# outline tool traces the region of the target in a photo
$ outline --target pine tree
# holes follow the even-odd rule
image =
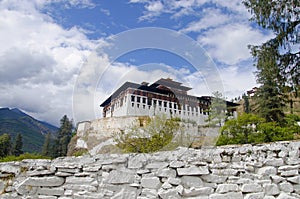
[[[249,98],[245,93],[242,95],[242,99],[244,100],[244,106],[243,106],[245,114],[246,113],[250,113],[250,107]]]
[[[61,156],[66,156],[68,149],[68,145],[71,139],[73,126],[72,121],[68,119],[68,118],[65,114],[62,119],[60,121],[60,125],[61,125],[58,131],[58,133],[57,138],[54,145],[55,148],[53,149],[56,150],[55,155],[56,157]]]
[[[211,104],[209,110],[209,115],[207,121],[208,121],[210,125],[216,125],[221,126],[222,124],[222,122],[224,122],[226,118],[226,102],[223,98],[222,95],[223,94],[218,91],[212,93],[213,95],[212,99],[211,100]]]
[[[40,153],[44,156],[52,157],[53,153],[52,155],[51,148],[51,133],[48,133],[45,138],[42,150],[42,153]]]
[[[11,139],[9,134],[6,133],[0,136],[0,157],[5,157],[11,154]]]
[[[286,97],[282,91],[282,89],[284,86],[286,78],[280,75],[280,70],[278,66],[277,59],[278,54],[277,50],[270,46],[266,44],[259,48],[260,49],[254,48],[252,50],[252,54],[256,57],[257,61],[257,83],[261,84],[254,96],[255,102],[258,108],[257,112],[261,117],[265,118],[267,122],[281,122],[284,117],[284,112],[283,110],[285,105],[285,101]]]
[[[20,134],[18,134],[16,138],[15,143],[13,147],[13,155],[18,156],[22,154],[23,154],[22,148],[23,146],[22,135]]]
[[[294,0],[283,0],[279,1],[261,0],[245,0],[244,3],[251,13],[253,15],[252,20],[255,21],[262,27],[273,31],[274,37],[260,46],[251,46],[252,50],[261,51],[258,57],[254,55],[254,57],[260,58],[264,58],[270,55],[270,53],[263,53],[267,50],[271,50],[269,52],[276,51],[276,56],[273,57],[278,69],[279,75],[283,77],[284,83],[289,85],[296,91],[300,83],[300,51],[299,47],[300,41],[299,33],[300,15],[300,1]],[[256,65],[259,66],[258,62]]]

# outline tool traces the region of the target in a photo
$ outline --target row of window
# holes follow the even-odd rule
[[[158,110],[160,111],[164,110],[164,112],[167,112],[169,110],[170,114],[177,114],[181,115],[182,112],[184,116],[185,114],[186,116],[186,111],[179,110],[175,109],[173,111],[175,112],[172,112],[172,111],[166,108],[158,107],[157,111]],[[146,107],[147,107],[149,111],[151,107],[150,105],[146,106],[145,104],[141,104],[137,103],[136,106],[139,110],[139,108],[146,109]],[[208,112],[200,112],[200,114],[206,115],[210,115],[209,114]],[[131,107],[135,107],[135,103],[131,103]],[[198,112],[196,108],[196,111],[195,116],[198,116]],[[190,115],[190,111],[187,111],[187,115],[189,116]],[[191,110],[191,115],[194,116],[194,112],[192,111]]]

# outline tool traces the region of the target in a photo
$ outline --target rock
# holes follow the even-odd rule
[[[279,186],[280,190],[284,192],[289,193],[293,192],[294,189],[292,184],[288,182],[282,182],[284,183],[280,183]]]
[[[297,199],[297,198],[286,193],[280,193],[278,197],[275,199]]]
[[[264,191],[266,195],[272,195],[270,196],[277,195],[280,193],[278,186],[275,184],[264,184],[263,187],[264,187]]]
[[[143,177],[141,180],[141,186],[145,188],[153,189],[157,189],[156,190],[160,188],[161,187],[161,183],[158,177]]]
[[[30,177],[24,180],[21,184],[27,186],[33,186],[37,187],[41,186],[46,187],[56,187],[61,185],[65,182],[64,178],[52,176],[53,177]]]
[[[108,177],[107,182],[113,184],[128,184],[133,183],[135,178],[134,179],[134,174],[131,172],[113,170],[113,171],[110,172]]]
[[[245,184],[241,187],[241,191],[244,193],[250,193],[261,192],[262,190],[262,189],[261,185],[257,184]]]
[[[136,198],[137,196],[137,192],[136,188],[122,188],[121,191],[120,191],[117,193],[112,197],[110,198],[113,199],[123,199]]]
[[[178,168],[186,166],[185,165],[185,163],[181,161],[172,161],[169,166],[171,168]]]
[[[128,168],[131,169],[139,169],[143,167],[147,160],[147,157],[143,154],[137,154],[134,156],[129,156],[128,163]]]
[[[209,187],[203,187],[199,188],[196,188],[184,189],[183,193],[181,194],[186,197],[201,196],[205,195],[207,196],[213,193],[214,189],[213,191],[213,188]]]
[[[230,193],[220,194],[219,193],[211,194],[209,197],[209,199],[243,199],[243,194],[240,192],[228,192]]]
[[[185,188],[196,187],[201,187],[203,186],[203,182],[200,177],[192,176],[184,176],[181,178],[181,182],[182,184]]]
[[[224,183],[227,179],[229,177],[225,176],[221,176],[212,174],[207,174],[209,175],[202,175],[201,177],[204,181],[212,183]]]
[[[267,166],[259,169],[258,170],[257,174],[265,176],[276,175],[277,173],[277,169],[275,167],[271,166]]]
[[[218,186],[216,190],[217,193],[221,193],[234,192],[239,190],[239,188],[237,184],[222,184],[218,185]]]
[[[264,199],[264,193],[262,192],[258,193],[250,193],[245,195],[244,199]]]
[[[199,175],[204,175],[209,174],[209,171],[207,166],[198,166],[200,167],[194,166],[190,166],[192,167],[184,168],[177,168],[177,172],[179,176],[183,176],[186,175],[184,176]]]
[[[165,199],[179,199],[181,198],[178,193],[176,189],[169,189],[167,190],[161,189],[158,192],[158,196],[159,194],[160,198]]]
[[[171,177],[175,178],[176,176],[176,171],[174,169],[166,168],[162,168],[164,169],[159,169],[157,172],[156,176],[161,177]]]

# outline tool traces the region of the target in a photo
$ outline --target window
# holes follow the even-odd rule
[[[146,98],[142,98],[142,103],[146,104]]]
[[[158,102],[159,106],[162,106],[162,101],[159,100]]]
[[[167,102],[164,102],[164,107],[167,107]]]
[[[137,102],[140,103],[140,97],[137,97]]]
[[[134,102],[135,100],[135,96],[131,96],[131,101]]]

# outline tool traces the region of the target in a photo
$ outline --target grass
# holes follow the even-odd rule
[[[0,162],[6,162],[17,161],[21,161],[25,159],[50,159],[52,158],[48,157],[37,154],[23,153],[25,154],[21,154],[20,156],[10,156],[4,157],[0,159]]]

